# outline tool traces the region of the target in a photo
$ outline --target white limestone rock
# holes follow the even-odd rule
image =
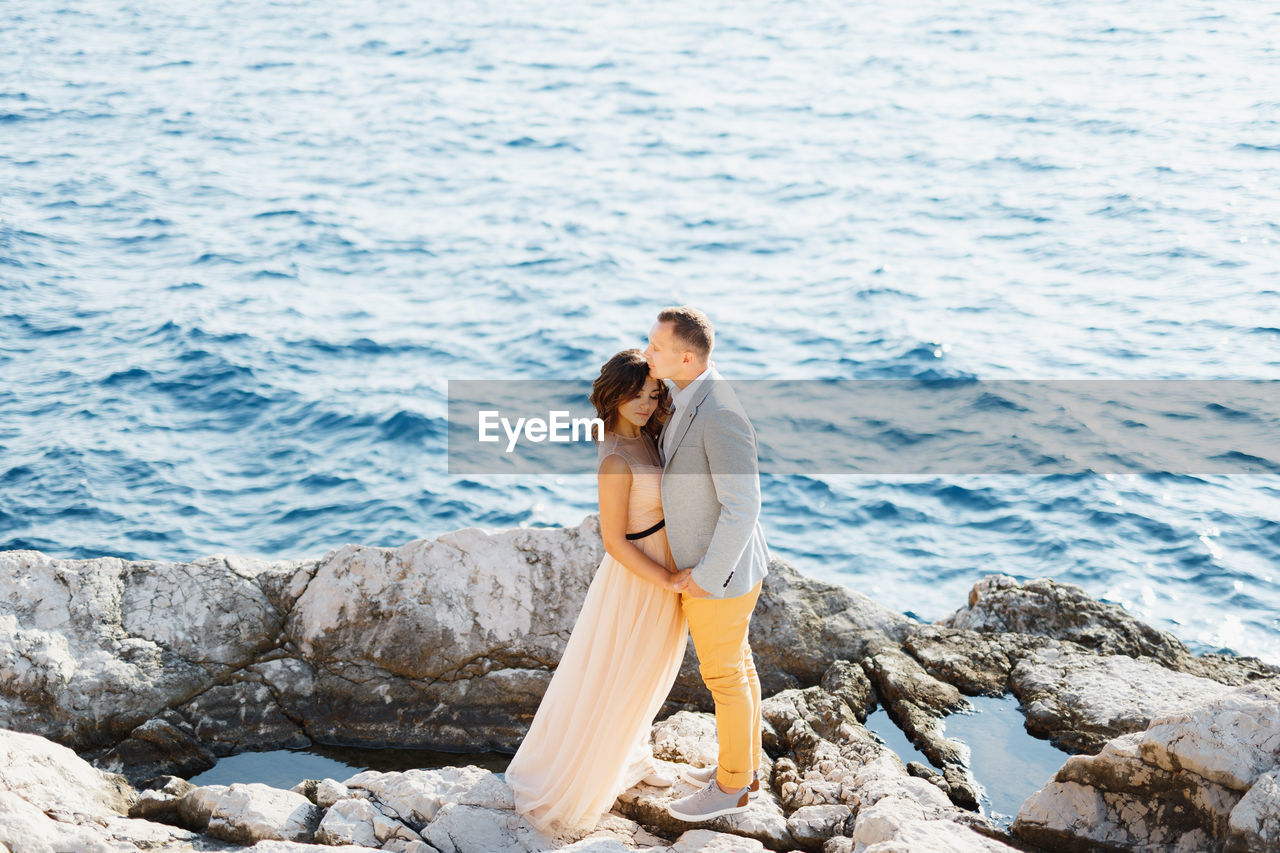
[[[213,806],[206,832],[215,838],[243,844],[252,844],[262,840],[312,842],[323,814],[322,810],[300,794],[259,783],[232,783],[217,799]]]
[[[750,800],[748,810],[742,813],[716,818],[706,823],[706,828],[745,839],[755,839],[770,848],[778,847],[786,849],[793,845],[785,814],[775,795],[763,787],[758,796]],[[640,784],[626,791],[617,799],[615,809],[642,824],[669,834],[677,833],[690,828],[690,823],[673,818],[666,809],[669,803],[695,792],[698,787],[679,779],[671,788],[654,788]]]
[[[1226,847],[1227,853],[1239,853],[1243,851],[1280,850],[1280,770],[1272,770],[1257,778],[1249,790],[1232,811],[1229,820],[1229,835]]]
[[[701,712],[678,712],[667,719],[654,724],[652,731],[654,755],[662,762],[687,763],[696,766],[716,765],[718,754],[714,716]],[[767,847],[777,846],[787,848],[793,846],[782,805],[769,787],[771,765],[766,756],[761,771],[761,791],[750,803],[746,813],[717,818],[707,823],[708,829],[760,841]],[[615,810],[643,824],[670,834],[681,833],[691,825],[673,817],[666,811],[669,803],[694,792],[698,788],[678,777],[680,768],[673,766],[662,768],[678,778],[671,788],[654,788],[641,783],[622,793],[616,802]]]
[[[1215,701],[1198,703],[1194,708],[1156,718],[1138,740],[1138,747],[1144,761],[1170,771],[1193,773],[1237,791],[1246,791],[1260,775],[1280,763],[1280,680],[1227,691]]]
[[[326,811],[316,832],[315,840],[319,843],[332,845],[351,844],[379,847],[395,837],[407,842],[420,840],[420,836],[401,822],[385,815],[378,807],[368,800],[357,798],[349,798],[337,801]]]
[[[556,844],[554,839],[544,835],[513,811],[452,803],[448,803],[441,808],[435,818],[422,832],[423,838],[441,853],[533,853],[554,848]]]
[[[578,528],[484,533],[473,528],[393,549],[346,546],[317,561],[273,563],[218,557],[187,563],[54,560],[36,552],[0,552],[0,719],[28,720],[70,739],[116,731],[155,735],[160,721],[196,738],[247,743],[307,723],[308,729],[375,743],[518,741],[566,639],[600,555],[598,520],[589,516]],[[1063,811],[1063,791],[1080,798],[1076,806],[1133,823],[1114,840],[1171,839],[1169,844],[1229,844],[1242,851],[1265,849],[1275,838],[1275,693],[1230,693],[1220,683],[1166,669],[1188,665],[1184,653],[1118,612],[1088,606],[1052,583],[1033,588],[994,583],[970,616],[986,630],[1031,629],[1056,619],[1037,642],[1006,655],[1010,683],[1032,710],[1029,724],[1096,748],[1118,731],[1148,731],[1110,744],[1096,763],[1068,762],[1052,796],[1038,805],[1071,827],[1087,824]],[[858,724],[871,696],[829,686],[825,672],[835,656],[902,640],[914,623],[865,599],[808,579],[776,560],[752,629],[758,666],[773,685],[822,679],[823,687],[767,693],[764,733],[779,764],[763,768],[764,791],[747,813],[684,834],[721,831],[744,849],[806,847],[842,850],[851,839],[821,837],[840,823],[880,845],[929,844],[932,837],[964,837],[965,821],[936,786],[906,774],[901,762]],[[509,849],[545,843],[513,811],[509,791],[499,778],[477,767],[358,775],[317,783],[306,791],[324,809],[325,840],[374,844],[397,853],[423,853],[413,832],[435,830],[437,839],[463,839],[467,830],[500,834]],[[72,762],[71,783],[17,790],[0,754],[0,794],[15,823],[45,820],[53,833],[88,832],[83,842],[181,848],[183,830],[127,823],[128,785],[96,803],[98,781]],[[320,829],[322,810],[313,806],[290,819],[286,803],[259,807],[242,787],[206,786],[184,794],[175,806],[186,824],[219,832],[288,834],[298,840],[258,843],[308,851],[306,828]],[[681,784],[666,792],[637,785],[595,831],[570,843],[580,850],[667,848],[632,819],[673,834],[688,828],[665,815],[665,803],[692,790]],[[711,715],[684,712],[654,727],[658,757],[705,767],[717,758]],[[1165,819],[1161,807],[1195,817],[1193,827]],[[195,695],[162,719],[148,714]],[[241,714],[250,698],[268,710]],[[1085,654],[1076,643],[1091,643],[1104,654]]]
[[[199,839],[197,835],[184,829],[125,816],[135,799],[135,793],[120,776],[101,772],[67,748],[36,735],[0,729],[0,846],[14,853],[115,853],[144,849],[175,851],[196,849],[190,845]]]
[[[1026,709],[1028,731],[1048,738],[1061,747],[1072,751],[1095,752],[1107,741],[1119,735],[1144,730],[1154,719],[1182,712],[1231,692],[1234,688],[1209,679],[1171,671],[1151,659],[1112,655],[1101,656],[1073,651],[1067,646],[1055,642],[1025,656],[1014,668],[1010,678],[1012,689]]]
[[[212,556],[190,563],[130,562],[108,557],[86,560],[60,560],[36,551],[0,551],[0,726],[17,727],[75,745],[91,745],[106,731],[124,735],[170,705],[212,683],[216,676],[248,663],[279,635],[280,616],[254,578],[256,573],[289,572],[299,563],[280,564]]]
[[[555,633],[567,619],[570,626],[590,582],[591,571],[603,552],[598,540],[598,525],[589,518],[576,529],[513,529],[490,535],[473,527],[452,532],[433,540],[417,540],[395,549],[348,545],[326,555],[290,613],[290,629],[304,653],[322,655],[339,646],[344,660],[380,660],[395,649],[433,649],[447,654],[422,656],[409,674],[424,678],[443,676],[458,660],[483,659],[505,648],[515,657],[555,660],[564,643]],[[530,571],[534,556],[542,563]],[[558,598],[542,594],[554,590]],[[477,677],[490,667],[479,667]]]
[[[800,846],[816,850],[820,849],[828,838],[844,834],[846,823],[853,813],[849,806],[829,804],[801,807],[787,816],[787,826],[791,835]]]
[[[853,710],[837,697],[816,687],[801,691],[789,690],[764,700],[762,712],[778,733],[774,749],[790,752],[790,756],[776,761],[773,782],[785,807],[791,810],[818,805],[843,805],[858,809],[892,794],[916,801],[932,818],[956,814],[958,810],[935,785],[909,775],[899,757],[858,722]]]
[[[171,795],[159,790],[143,790],[129,809],[129,816],[155,821],[171,820],[175,821],[180,820],[177,808],[180,798]]]
[[[67,823],[85,823],[127,813],[136,793],[122,778],[114,774],[104,774],[78,756],[73,750],[34,734],[0,729],[0,791],[9,791],[54,819]]]
[[[1089,785],[1052,781],[1024,803],[1013,826],[1014,835],[1041,846],[1092,846],[1157,853],[1191,853],[1220,848],[1201,827],[1187,827],[1182,820],[1171,826],[1164,826],[1158,820],[1146,798],[1130,793],[1104,793]]]
[[[7,846],[12,853],[63,853],[68,850],[80,853],[118,853],[97,831],[88,827],[52,819],[36,806],[10,791],[0,790],[0,845]]]
[[[385,853],[439,853],[437,851],[420,838],[415,840],[406,840],[398,838],[393,838],[385,843],[380,849]]]
[[[342,783],[330,778],[324,778],[317,783],[315,792],[317,805],[326,809],[332,806],[340,800],[346,799],[352,796],[350,789]]]
[[[966,826],[951,820],[932,820],[921,817],[916,804],[901,797],[887,797],[860,812],[855,825],[852,849],[862,853],[1014,853],[1017,848],[981,834]],[[831,845],[831,850],[849,849],[844,845]],[[832,853],[824,846],[824,853]]]
[[[1241,794],[1192,774],[1176,774],[1144,761],[1139,746],[1143,733],[1135,733],[1114,739],[1096,756],[1075,756],[1069,759],[1045,788],[1028,798],[1020,810],[1013,829],[1022,839],[1080,837],[1096,843],[1128,848],[1137,846],[1197,849],[1188,839],[1202,839],[1194,843],[1204,845],[1209,837],[1220,834],[1212,828],[1225,825]]]
[[[927,822],[947,814],[939,808],[931,808],[910,797],[897,794],[884,794],[860,808],[854,823],[852,836],[859,845],[867,846],[879,843],[893,838],[899,826],[908,822]]]
[[[813,688],[787,691],[765,700],[762,711],[777,734],[772,748],[787,754],[775,762],[774,780],[785,803],[794,809],[787,824],[795,844],[827,853],[847,853],[874,844],[899,844],[897,832],[904,823],[918,824],[911,837],[922,844],[934,835],[974,845],[981,837],[967,825],[985,823],[979,816],[959,810],[933,783],[909,775],[899,757],[875,738],[857,719],[856,711],[837,693]],[[841,838],[851,831],[853,838]]]
[[[207,827],[219,800],[228,790],[228,786],[220,785],[206,785],[197,787],[185,793],[180,799],[178,805],[178,814],[185,826],[198,831],[204,831]]]
[[[318,843],[331,845],[346,844],[354,844],[372,847],[379,847],[384,839],[379,838],[374,825],[376,820],[388,821],[385,817],[373,807],[370,801],[351,799],[328,808],[316,832],[315,839]]]
[[[677,776],[681,770],[681,765],[688,765],[694,768],[704,768],[714,766],[718,763],[718,746],[714,715],[705,712],[679,711],[653,724],[651,732],[651,746],[653,754],[659,763],[667,762],[672,766],[663,766],[664,772]],[[772,759],[765,752],[761,757],[760,777],[762,785],[767,786],[772,774]]]
[[[1280,769],[1280,684],[1270,681],[1245,686],[1191,708],[1156,720],[1147,730],[1115,738],[1096,756],[1074,756],[1063,765],[1050,783],[1025,801],[1011,830],[1022,839],[1045,847],[1088,844],[1143,851],[1231,850],[1235,853],[1271,851],[1279,822],[1273,774]]]
[[[604,815],[593,829],[582,834],[580,838],[568,836],[561,840],[569,842],[571,850],[574,844],[601,843],[620,843],[629,850],[646,850],[656,847],[665,850],[668,846],[664,839],[652,834],[637,822],[615,812],[609,812]]]
[[[324,556],[304,584],[297,584],[297,599],[287,616],[285,630],[306,661],[323,661],[303,694],[295,697],[295,714],[308,720],[308,733],[346,742],[469,749],[518,744],[560,657],[603,550],[597,520],[591,515],[575,528],[515,529],[489,534],[472,527],[392,548],[346,545]]]
[[[687,831],[680,835],[669,849],[674,853],[761,853],[766,850],[763,844],[756,840],[706,829],[695,829]]]
[[[175,776],[170,776],[161,781],[160,787],[141,791],[128,810],[129,817],[177,825],[182,823],[179,807],[182,796],[196,787],[186,780]]]
[[[1193,655],[1175,636],[1145,624],[1119,606],[1094,599],[1080,587],[1045,578],[1021,582],[1007,575],[989,575],[973,585],[967,606],[936,625],[941,631],[926,630],[919,646],[910,637],[906,643],[914,655],[925,646],[925,655],[951,671],[950,681],[966,691],[987,694],[1004,690],[1002,672],[1028,649],[1039,646],[1042,639],[1049,638],[1070,646],[1080,653],[1150,659],[1172,671],[1204,677],[1230,686],[1243,686],[1255,680],[1280,676],[1280,666],[1252,658],[1218,654]],[[970,636],[956,645],[948,635],[948,625]],[[972,641],[975,631],[993,642]],[[964,650],[965,645],[980,647],[976,654]]]
[[[560,853],[636,853],[637,848],[612,837],[587,837],[560,847],[554,848]]]
[[[888,797],[911,803],[919,810],[919,818],[930,820],[952,818],[962,814],[939,788],[927,780],[907,775],[896,755],[882,756],[864,765],[854,776],[851,783],[857,795],[857,802],[862,806],[873,805]]]
[[[0,551],[0,725],[16,725],[83,749],[104,749],[104,738],[117,741],[104,760],[113,761],[136,782],[179,768],[187,776],[207,766],[215,754],[318,739],[354,744],[475,748],[517,745],[547,686],[603,552],[597,516],[590,515],[575,527],[485,532],[470,528],[388,549],[347,544],[316,560],[268,562],[219,555],[184,563],[102,559],[61,561],[35,551]],[[849,657],[870,642],[901,638],[913,622],[853,592],[803,576],[783,561],[775,560],[751,629],[758,667],[769,692],[819,677],[832,657]],[[671,701],[711,709],[689,650]]]
[[[392,772],[364,771],[345,780],[344,785],[349,789],[366,791],[400,821],[419,832],[436,817],[441,808],[447,804],[471,805],[500,810],[513,810],[514,803],[511,791],[501,779],[491,772],[475,766],[464,766],[428,770],[416,769]]]
[[[302,842],[278,840],[263,840],[243,849],[248,853],[378,853],[378,848],[373,848],[355,845],[348,845],[334,846]],[[410,853],[433,853],[428,851],[413,851]]]
[[[653,724],[651,735],[653,754],[659,759],[679,764],[687,764],[697,768],[712,766],[718,763],[718,750],[714,717],[704,712],[679,711]]]
[[[669,853],[670,849],[661,839],[649,833],[634,821],[613,813],[605,814],[594,828],[578,836],[552,837],[543,834],[511,809],[449,803],[442,808],[435,819],[423,831],[423,838],[441,853],[533,853],[537,851],[557,850],[566,853]]]
[[[1009,575],[985,576],[972,587],[967,605],[940,623],[946,626],[982,632],[994,632],[1044,636],[1069,641],[1093,652],[1105,655],[1146,656],[1167,664],[1174,664],[1186,654],[1185,647],[1170,634],[1158,631],[1135,618],[1118,605],[1099,602],[1078,586],[1044,578],[1020,582]]]
[[[163,851],[167,853],[182,853],[199,850],[205,840],[198,833],[178,827],[145,819],[139,819],[117,816],[108,819],[100,825],[102,834],[120,850]]]

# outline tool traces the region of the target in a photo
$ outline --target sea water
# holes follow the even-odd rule
[[[1280,121],[1279,15],[1267,3],[919,2],[548,3],[272,2],[183,3],[28,0],[0,9],[0,246],[0,549],[35,548],[54,556],[186,560],[218,552],[272,559],[317,557],[346,542],[393,546],[459,528],[574,525],[597,506],[593,478],[449,476],[445,458],[445,383],[454,378],[587,379],[619,348],[642,345],[659,307],[686,302],[702,307],[717,325],[715,364],[728,379],[1275,378],[1279,371]],[[1076,583],[1201,650],[1225,650],[1280,662],[1280,484],[1275,476],[1107,475],[766,476],[762,518],[772,550],[806,573],[866,593],[890,608],[934,621],[963,605],[972,583],[992,571]]]

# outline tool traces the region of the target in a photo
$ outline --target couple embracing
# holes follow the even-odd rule
[[[602,367],[590,397],[606,429],[597,453],[600,524],[606,553],[595,574],[565,650],[527,734],[505,773],[518,811],[541,831],[558,836],[590,830],[623,792],[638,783],[669,788],[675,781],[660,770],[649,748],[649,731],[675,680],[691,635],[704,681],[714,700],[719,753],[716,767],[683,767],[680,775],[700,788],[667,806],[673,817],[693,823],[746,810],[761,761],[760,686],[748,641],[748,627],[768,566],[767,546],[758,519],[761,504],[756,435],[736,396],[709,361],[715,334],[704,313],[686,306],[662,310],[650,331],[647,349],[620,351]]]

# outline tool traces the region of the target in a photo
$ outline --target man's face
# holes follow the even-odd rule
[[[657,379],[666,379],[675,376],[681,369],[685,361],[684,354],[680,349],[673,333],[674,326],[672,323],[656,322],[649,332],[649,343],[643,353],[650,367],[650,375]]]

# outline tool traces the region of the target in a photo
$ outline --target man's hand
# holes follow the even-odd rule
[[[672,572],[669,576],[666,588],[670,591],[679,593],[684,592],[688,584],[691,580],[691,569],[686,569]]]
[[[697,598],[705,598],[710,597],[710,593],[698,585],[690,575],[687,580],[687,585],[684,590],[684,593]],[[686,571],[692,571],[692,568]]]

